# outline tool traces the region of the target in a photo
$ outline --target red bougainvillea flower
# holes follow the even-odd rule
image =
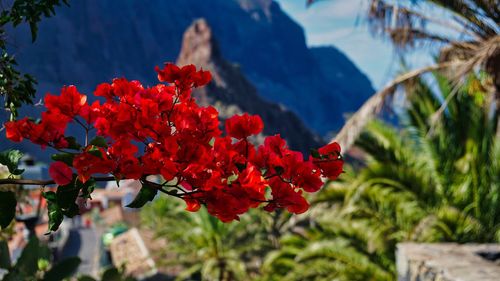
[[[194,212],[198,211],[200,209],[201,205],[198,200],[193,199],[189,198],[184,198],[184,200],[186,204],[186,208],[185,208],[187,211]]]
[[[209,83],[211,79],[211,75],[210,72],[201,70],[196,72],[196,67],[193,65],[186,65],[181,68],[175,65],[170,63],[166,63],[163,69],[156,67],[155,69],[158,74],[158,80],[161,82],[175,83],[178,86],[182,88],[187,87],[200,87],[205,85]]]
[[[270,184],[272,191],[273,199],[264,209],[267,211],[273,211],[277,208],[286,208],[289,212],[297,214],[301,214],[308,210],[309,206],[308,202],[302,195],[302,191],[295,189],[278,178],[274,178],[270,180]]]
[[[252,135],[256,135],[260,133],[263,129],[263,123],[261,118],[257,115],[252,116],[246,113],[242,115],[236,115],[226,120],[226,131],[228,135],[234,138],[239,139],[243,139],[248,137]]]
[[[323,175],[327,177],[332,180],[337,179],[339,175],[343,172],[342,168],[344,163],[340,153],[341,149],[338,143],[331,143],[327,145],[318,149],[319,156],[316,157],[312,162],[321,169]]]
[[[21,120],[8,122],[5,123],[6,135],[7,139],[8,139],[14,142],[21,142],[32,129],[34,125],[33,122],[29,121],[27,117],[26,117],[22,119]]]
[[[68,165],[63,162],[59,161],[58,161],[51,163],[51,164],[49,168],[49,174],[54,180],[58,185],[65,185],[70,184],[73,178],[73,173],[71,169]]]
[[[297,214],[305,212],[309,206],[304,194],[318,191],[323,184],[322,177],[336,179],[342,172],[343,162],[338,144],[333,143],[313,151],[312,156],[306,160],[300,152],[291,150],[280,135],[269,136],[256,148],[248,137],[261,133],[264,125],[262,119],[257,115],[241,114],[227,119],[225,123],[225,135],[221,130],[218,111],[213,107],[200,107],[191,95],[192,89],[209,83],[211,76],[209,72],[197,69],[192,65],[180,67],[167,63],[162,69],[156,68],[159,81],[169,83],[146,87],[139,82],[120,78],[98,85],[93,93],[98,99],[90,105],[86,97],[73,86],[64,87],[59,96],[48,94],[45,98],[46,111],[42,113],[39,122],[26,118],[5,123],[7,139],[17,142],[26,139],[36,144],[57,149],[56,159],[72,159],[72,161],[56,161],[50,165],[49,173],[57,185],[66,185],[79,181],[78,187],[93,184],[89,179],[106,175],[105,179],[138,179],[146,189],[153,188],[184,200],[188,211],[197,211],[204,205],[209,213],[224,222],[235,220],[250,209],[265,205],[264,210],[271,211],[281,208]],[[84,141],[65,135],[69,122],[80,127],[85,135]],[[163,183],[155,183],[147,180],[152,174],[163,177]]]
[[[80,113],[80,111],[85,104],[87,100],[87,96],[80,94],[75,86],[62,87],[60,96],[55,96],[48,93],[45,97],[45,104],[49,111],[57,111],[71,118]]]
[[[116,163],[108,158],[102,148],[97,150],[89,150],[80,154],[75,156],[73,162],[73,166],[77,171],[79,180],[84,183],[94,174],[98,173],[103,174],[109,173],[115,169]]]

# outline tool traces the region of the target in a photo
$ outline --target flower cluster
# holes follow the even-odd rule
[[[47,94],[45,98],[46,111],[41,116],[41,121],[37,122],[27,118],[5,123],[7,139],[17,142],[27,139],[36,144],[55,148],[60,152],[50,167],[49,172],[54,181],[60,186],[69,184],[73,181],[84,183],[100,174],[111,174],[116,179],[136,179],[146,184],[148,175],[161,175],[165,182],[152,187],[185,200],[188,211],[196,211],[204,204],[210,213],[225,222],[234,220],[251,208],[264,204],[264,209],[270,211],[283,207],[293,213],[303,213],[310,207],[302,192],[317,192],[322,185],[322,176],[335,180],[342,171],[343,162],[340,155],[340,147],[334,143],[314,151],[313,155],[306,160],[300,152],[290,150],[283,139],[278,135],[267,137],[262,145],[256,148],[248,138],[261,132],[264,126],[260,117],[246,114],[234,116],[225,121],[225,135],[221,130],[217,110],[212,107],[200,107],[191,96],[192,89],[207,84],[211,78],[210,72],[198,70],[192,65],[178,67],[172,64],[166,64],[163,69],[155,68],[160,82],[165,82],[152,87],[145,87],[137,81],[129,81],[122,78],[98,85],[94,93],[99,98],[92,104],[88,103],[87,96],[79,93],[75,86],[64,87],[59,96]],[[69,122],[77,123],[86,133],[85,143],[79,144],[74,137],[64,135]]]

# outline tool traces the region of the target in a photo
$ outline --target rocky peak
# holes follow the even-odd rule
[[[20,70],[33,75],[38,82],[36,102],[47,92],[57,92],[62,85],[77,85],[80,91],[88,94],[93,92],[97,84],[120,76],[141,81],[146,85],[155,85],[157,81],[153,70],[154,66],[177,58],[183,43],[184,49],[179,61],[183,63],[198,63],[206,69],[208,65],[217,70],[211,94],[206,97],[215,100],[226,100],[228,104],[238,104],[247,112],[261,104],[277,109],[278,114],[267,116],[285,119],[292,116],[276,104],[283,104],[311,128],[322,135],[339,128],[343,122],[343,112],[354,112],[373,91],[362,74],[348,70],[355,67],[347,58],[342,60],[333,48],[327,52],[313,52],[307,46],[302,28],[285,13],[274,0],[160,0],[138,1],[108,0],[104,1],[71,1],[71,7],[61,6],[56,9],[56,16],[40,22],[37,42],[32,44],[29,27],[22,25],[10,32]],[[39,147],[23,143],[15,147],[29,152],[40,160],[50,160],[50,151],[40,152]],[[183,34],[193,21],[203,17],[210,26],[199,23],[197,28],[192,28],[193,40],[183,40]],[[268,125],[291,127],[293,122],[276,120]],[[38,108],[26,107],[20,114],[33,116]],[[12,147],[12,143],[3,142],[0,138],[0,147]],[[220,44],[208,44],[215,37]],[[220,46],[220,54],[214,49],[214,45]],[[298,131],[305,126],[299,120]],[[238,67],[227,62],[237,63]],[[360,87],[361,83],[369,86]]]
[[[205,64],[209,63],[215,58],[220,58],[221,56],[219,48],[213,38],[211,29],[205,19],[201,18],[194,21],[184,33],[180,53],[178,57],[178,64],[186,64],[190,62],[197,65],[200,63]]]
[[[218,109],[221,119],[225,119],[235,114],[246,112],[260,115],[265,123],[264,134],[268,135],[281,134],[292,148],[307,152],[309,148],[317,146],[322,143],[321,139],[312,133],[295,114],[280,105],[263,100],[259,95],[256,89],[243,74],[238,67],[224,59],[214,38],[210,27],[205,19],[197,19],[189,26],[183,36],[182,47],[177,61],[178,65],[193,64],[211,72],[214,80],[207,86],[194,91],[193,95],[201,105],[213,105]]]

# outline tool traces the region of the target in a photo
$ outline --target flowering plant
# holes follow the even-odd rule
[[[63,87],[59,96],[48,94],[44,98],[46,110],[38,123],[28,118],[5,123],[7,138],[15,142],[27,139],[43,148],[51,147],[57,150],[49,169],[52,180],[43,183],[58,185],[56,192],[48,191],[43,193],[49,204],[50,230],[56,230],[64,215],[71,217],[78,214],[77,197],[90,198],[96,181],[105,180],[135,179],[142,183],[142,188],[129,207],[139,208],[152,199],[160,192],[183,199],[189,211],[196,211],[204,204],[209,213],[225,223],[236,219],[251,208],[263,205],[265,210],[270,211],[280,207],[297,214],[305,212],[309,206],[302,192],[317,192],[323,184],[321,177],[336,179],[342,171],[343,162],[338,144],[333,143],[312,151],[312,156],[305,160],[301,152],[290,150],[283,139],[278,135],[266,137],[263,144],[256,148],[249,140],[250,136],[258,134],[263,130],[263,122],[259,116],[246,114],[233,116],[225,121],[225,134],[222,133],[217,110],[213,107],[199,107],[191,95],[193,88],[204,86],[212,79],[210,73],[189,65],[181,68],[172,64],[165,64],[164,68],[156,68],[160,84],[152,87],[144,87],[139,81],[131,81],[121,78],[97,86],[94,95],[102,99],[89,104],[86,95],[80,93],[75,86]],[[72,121],[85,132],[85,140],[79,142],[75,137],[65,135],[66,128]],[[148,180],[149,175],[161,175],[165,182],[159,183]]]

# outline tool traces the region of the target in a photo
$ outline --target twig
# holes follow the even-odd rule
[[[7,178],[9,179],[0,179],[0,185],[14,184],[23,185],[36,185],[43,186],[56,184],[54,180],[41,180],[21,179],[11,179]],[[99,177],[93,178],[94,180],[99,182],[108,181],[115,181],[115,178],[111,176],[107,176],[109,177]]]

